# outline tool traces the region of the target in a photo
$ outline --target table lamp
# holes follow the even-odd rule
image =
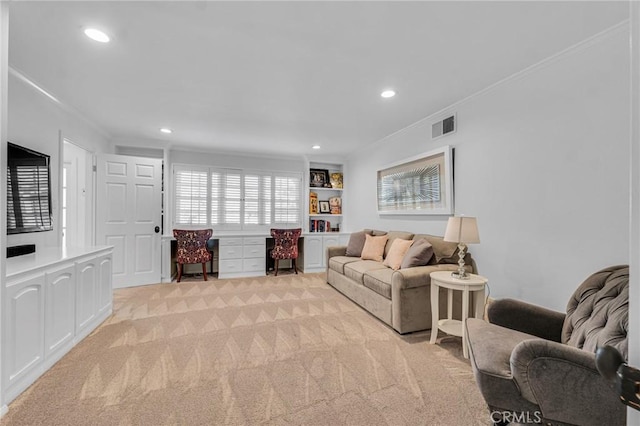
[[[452,277],[460,279],[468,279],[469,275],[464,268],[465,264],[464,259],[467,243],[480,243],[476,217],[459,216],[449,217],[444,237],[444,241],[458,243],[459,266],[457,272],[452,272]]]

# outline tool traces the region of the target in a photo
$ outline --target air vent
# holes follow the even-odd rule
[[[452,116],[447,117],[442,120],[432,124],[432,139],[435,139],[450,133],[455,132],[456,128],[456,124],[455,115],[450,115]]]

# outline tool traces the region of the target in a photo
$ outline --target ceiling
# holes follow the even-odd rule
[[[140,140],[163,146],[273,154],[342,156],[366,146],[508,76],[627,19],[628,2],[157,2],[13,2],[10,6],[9,65],[99,126],[116,140]],[[112,42],[102,45],[85,37],[82,30],[92,25],[110,34]],[[394,88],[398,94],[389,100],[379,97],[384,88]],[[175,133],[166,136],[158,131],[162,127],[171,127]],[[313,144],[321,145],[321,151],[312,151]]]

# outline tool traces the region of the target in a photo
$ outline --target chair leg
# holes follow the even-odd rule
[[[182,266],[184,266],[180,263],[178,263],[178,273],[177,282],[179,283],[181,281],[182,271]]]
[[[275,259],[275,275],[273,276],[277,276],[278,272],[278,267],[279,259]]]
[[[204,281],[207,281],[206,263],[207,262],[204,262],[203,261],[202,266]]]
[[[293,260],[292,258],[292,262],[296,276],[298,274],[297,261],[298,260],[294,258]]]

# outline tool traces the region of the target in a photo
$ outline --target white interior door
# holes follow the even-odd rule
[[[97,244],[105,244],[114,246],[113,259],[113,287],[118,288],[135,286],[160,282],[161,207],[162,160],[119,155],[99,154],[97,164],[97,191],[96,238]]]

